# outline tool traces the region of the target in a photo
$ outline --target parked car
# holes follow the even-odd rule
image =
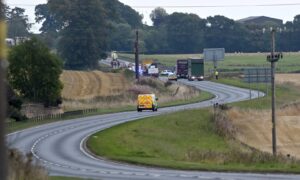
[[[171,70],[163,70],[160,74],[164,76],[168,76],[174,74]]]
[[[177,81],[177,75],[175,74],[171,74],[169,75],[168,76],[168,80],[172,81],[171,80]]]

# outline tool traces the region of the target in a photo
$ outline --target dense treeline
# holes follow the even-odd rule
[[[286,23],[281,26],[275,25],[271,22],[267,22],[263,25],[243,24],[219,15],[202,19],[198,16],[194,14],[179,13],[167,14],[165,10],[161,8],[157,8],[152,11],[151,18],[153,22],[153,27],[145,27],[144,30],[147,35],[145,39],[146,45],[145,53],[197,53],[202,52],[203,48],[215,48],[224,47],[227,52],[261,52],[270,51],[270,28],[277,28],[277,49],[280,51],[300,51],[300,15],[295,16],[294,20]]]
[[[277,38],[277,50],[282,51],[300,51],[300,15],[295,16],[294,20],[286,23],[278,27],[271,23],[262,25],[247,25],[239,23],[231,19],[219,15],[203,19],[194,14],[180,13],[176,13],[169,14],[162,8],[157,8],[152,11],[150,17],[153,22],[153,26],[149,26],[142,23],[143,17],[137,12],[130,7],[116,0],[91,0],[83,2],[79,0],[50,0],[45,4],[36,5],[36,22],[42,23],[40,38],[52,49],[55,49],[64,61],[65,68],[76,69],[91,69],[97,67],[97,61],[101,58],[105,58],[107,52],[114,50],[126,52],[133,52],[133,47],[135,36],[134,30],[139,29],[141,35],[140,40],[140,48],[143,53],[198,53],[203,51],[203,48],[217,48],[224,47],[227,52],[262,52],[270,50],[270,27],[278,29]],[[22,9],[9,9],[7,6],[6,11],[10,37],[23,36],[27,34],[30,27],[27,17]]]

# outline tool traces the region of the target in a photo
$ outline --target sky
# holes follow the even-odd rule
[[[263,0],[265,1],[257,0],[209,0],[211,1],[203,0],[183,0],[185,1],[173,0],[118,0],[121,2],[132,7],[144,16],[143,22],[149,25],[153,24],[152,23],[149,17],[150,13],[154,8],[159,6],[164,7],[169,14],[176,12],[193,13],[198,15],[202,18],[206,18],[209,16],[222,15],[232,19],[236,20],[244,18],[251,16],[262,16],[262,15],[280,19],[282,19],[284,22],[293,20],[294,16],[300,14],[300,0]],[[3,0],[11,7],[17,6],[26,9],[25,15],[26,13],[29,17],[30,22],[34,23],[34,9],[35,5],[45,3],[48,1],[46,0]],[[40,25],[35,25],[31,28],[33,32],[38,32]],[[263,5],[269,5],[267,6],[261,6]],[[184,7],[177,7],[182,6]]]

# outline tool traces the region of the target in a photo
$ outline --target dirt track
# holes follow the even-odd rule
[[[271,111],[263,111],[255,110],[243,111],[235,109],[229,112],[229,116],[234,124],[238,129],[237,137],[240,141],[245,143],[260,150],[272,153],[272,136]],[[277,120],[276,118],[277,126],[277,151],[285,155],[289,154],[298,158],[300,158],[300,104],[296,106],[290,106],[284,109],[277,111]],[[277,83],[284,83],[288,82],[296,85],[300,85],[300,74],[278,74],[276,78]]]
[[[98,71],[85,72],[81,71],[64,71],[61,77],[61,81],[63,82],[64,86],[62,93],[63,98],[76,100],[83,99],[90,99],[101,96],[110,96],[119,94],[123,90],[129,86],[126,81],[126,80],[121,74],[111,73],[105,73]]]

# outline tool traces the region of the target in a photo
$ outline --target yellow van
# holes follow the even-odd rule
[[[137,111],[140,112],[143,110],[148,110],[157,111],[158,107],[157,100],[159,99],[154,95],[156,94],[141,94],[139,95],[138,96],[137,107]]]

